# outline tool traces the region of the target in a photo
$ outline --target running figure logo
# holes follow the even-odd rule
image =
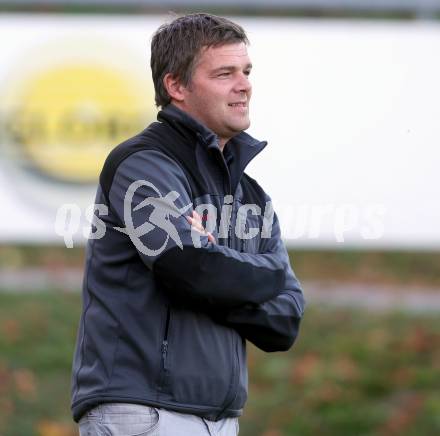
[[[124,216],[125,228],[115,227],[115,229],[128,235],[133,243],[139,251],[148,256],[158,256],[166,247],[170,238],[174,241],[179,248],[183,249],[183,245],[177,230],[173,223],[169,220],[171,216],[177,218],[181,216],[192,207],[191,203],[179,209],[175,204],[175,200],[179,198],[180,194],[174,190],[163,196],[155,185],[145,180],[137,180],[130,185],[124,197]],[[133,210],[133,212],[137,211],[149,205],[153,206],[153,210],[150,215],[148,221],[135,228],[132,217],[132,205],[134,194],[142,185],[150,188],[159,196],[155,197],[148,197],[136,206]],[[164,242],[158,249],[154,250],[146,247],[140,238],[156,228],[161,228],[166,234],[166,238]]]

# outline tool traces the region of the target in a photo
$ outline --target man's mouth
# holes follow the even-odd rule
[[[234,103],[229,103],[228,106],[235,107],[247,107],[247,102],[238,102]]]

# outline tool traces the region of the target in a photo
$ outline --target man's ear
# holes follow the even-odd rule
[[[163,79],[163,84],[168,93],[172,100],[179,102],[183,102],[184,98],[184,94],[185,86],[182,85],[179,79],[174,76],[170,73],[167,73]]]

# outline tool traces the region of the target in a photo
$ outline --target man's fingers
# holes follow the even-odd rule
[[[199,222],[195,219],[191,217],[188,216],[186,217],[188,221],[191,225],[191,226],[200,231],[203,232],[205,231],[203,227],[200,222]]]
[[[200,215],[194,210],[193,209],[192,216],[193,214],[192,221],[193,225],[200,229],[204,231],[204,228],[202,224],[202,219]]]
[[[215,244],[216,243],[216,239],[215,238],[211,233],[206,231],[203,226],[201,222],[201,220],[197,219],[196,216],[193,217],[187,216],[186,217],[187,220],[194,229],[202,234],[207,236],[209,241]],[[193,215],[195,215],[200,216],[194,210]]]
[[[199,213],[195,210],[193,210],[193,215],[195,219],[196,219],[202,223],[202,218]]]

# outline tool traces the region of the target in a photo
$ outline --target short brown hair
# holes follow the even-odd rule
[[[246,34],[242,27],[225,18],[203,13],[195,13],[176,18],[172,22],[161,25],[152,37],[151,48],[151,58],[150,62],[155,92],[155,98],[156,106],[164,107],[170,103],[171,99],[163,84],[163,79],[169,72],[186,86],[190,83],[194,66],[201,52],[202,48],[240,42],[249,43]]]

